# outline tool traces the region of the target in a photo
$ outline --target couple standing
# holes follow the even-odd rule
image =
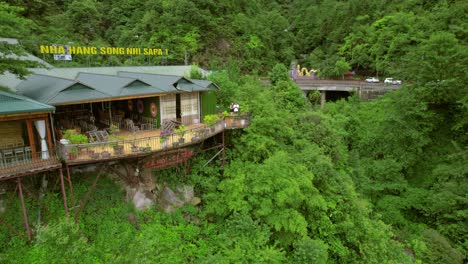
[[[230,108],[230,113],[233,114],[233,113],[235,114],[239,113],[240,106],[236,102],[232,102],[234,103],[231,103]]]

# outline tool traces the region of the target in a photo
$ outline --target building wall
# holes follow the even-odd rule
[[[200,96],[201,100],[201,114],[204,119],[204,116],[217,113],[216,104],[217,104],[217,100],[216,95],[214,91],[210,91],[206,92],[202,92]]]

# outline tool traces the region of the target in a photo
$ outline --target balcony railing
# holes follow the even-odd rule
[[[231,129],[244,128],[250,126],[250,113],[241,113],[243,114],[228,116],[224,118],[225,124],[225,128],[227,129]]]
[[[49,150],[46,157],[42,152],[33,153],[27,152],[19,154],[14,152],[14,155],[9,155],[4,151],[0,161],[0,179],[5,178],[13,177],[17,176],[59,167],[61,166],[60,160],[58,158],[54,150]]]
[[[129,138],[122,140],[103,142],[99,142],[84,144],[60,144],[60,148],[59,152],[62,159],[69,163],[73,163],[92,162],[98,160],[103,160],[123,157],[127,157],[145,155],[149,153],[168,150],[198,143],[221,132],[225,129],[229,129],[244,128],[250,125],[250,115],[247,113],[234,116],[229,116],[219,120],[212,128],[205,125],[195,128],[187,130],[183,133],[173,133],[167,136],[163,137],[159,135],[147,137],[138,137],[135,133],[133,138]]]

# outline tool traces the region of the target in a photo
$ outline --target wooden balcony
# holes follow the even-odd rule
[[[173,133],[165,137],[161,138],[161,130],[148,130],[133,132],[123,130],[117,134],[125,139],[121,140],[83,144],[60,144],[60,156],[65,162],[69,164],[92,163],[107,160],[126,158],[130,157],[145,156],[152,153],[166,151],[177,148],[196,144],[221,132],[226,129],[237,129],[244,128],[250,125],[250,117],[247,113],[243,115],[226,117],[218,121],[212,128],[204,124],[192,125],[182,134]]]
[[[62,165],[59,159],[56,154],[54,150],[48,150],[48,158],[42,158],[42,152],[34,153],[30,153],[17,154],[10,156],[4,155],[0,163],[0,180],[22,176],[56,169],[61,167]]]

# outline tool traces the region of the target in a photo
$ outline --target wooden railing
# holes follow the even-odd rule
[[[243,113],[241,114],[224,117],[225,124],[225,128],[228,129],[233,129],[244,128],[250,126],[250,113]]]
[[[43,152],[31,153],[23,153],[25,154],[4,157],[0,162],[0,179],[5,178],[13,177],[38,171],[46,170],[52,168],[57,168],[61,166],[61,163],[54,150],[49,150],[47,159],[42,157]]]
[[[147,137],[121,140],[104,142],[99,142],[84,144],[61,144],[59,153],[62,159],[69,163],[76,163],[89,162],[114,158],[135,156],[144,155],[149,153],[167,150],[198,143],[205,139],[213,136],[221,132],[225,129],[231,129],[244,128],[250,125],[250,115],[247,113],[239,115],[226,117],[217,121],[213,127],[208,127],[205,125],[195,128],[187,130],[182,134],[174,133],[162,138],[160,135],[156,136]]]

